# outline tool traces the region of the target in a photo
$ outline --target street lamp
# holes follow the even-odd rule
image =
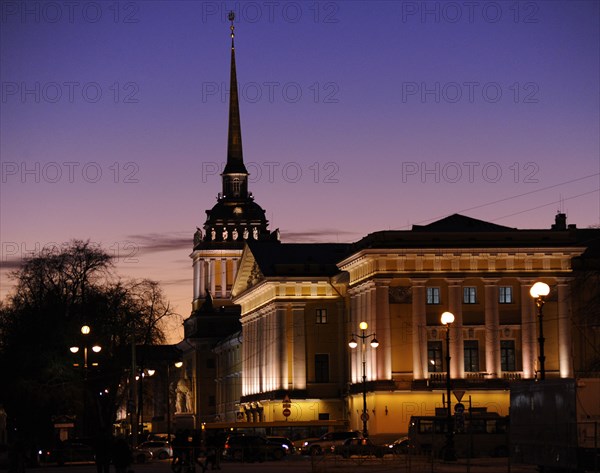
[[[88,355],[89,347],[95,353],[99,353],[102,349],[100,345],[95,344],[90,347],[88,342],[88,338],[91,332],[91,328],[87,325],[83,325],[80,330],[80,331],[83,336],[83,342],[82,347],[78,346],[71,346],[69,349],[71,353],[75,354],[82,350],[83,352],[83,403],[82,407],[83,411],[81,421],[82,436],[86,435],[85,428],[86,423],[85,421],[85,417],[87,410],[86,403],[87,405],[87,393],[88,385],[87,387],[88,369],[89,366],[88,361]],[[98,362],[92,362],[90,366],[94,367],[98,366]],[[73,363],[73,367],[79,367],[80,363]]]
[[[539,331],[539,336],[538,340],[539,346],[539,356],[540,380],[545,380],[545,367],[544,344],[545,341],[543,333],[543,308],[545,301],[545,297],[550,293],[550,288],[548,284],[541,282],[535,282],[530,290],[530,294],[535,300],[538,313]]]
[[[450,353],[450,327],[456,317],[450,312],[444,312],[441,316],[441,323],[447,327],[446,334],[446,362],[447,368],[446,381],[447,413],[447,423],[446,442],[444,454],[444,460],[449,461],[455,461],[456,457],[454,449],[454,445],[453,418],[451,412],[451,375],[450,362],[451,358]]]
[[[358,344],[354,337],[361,339],[362,359],[362,373],[363,395],[363,412],[361,416],[361,419],[363,423],[363,437],[368,437],[367,421],[369,417],[367,409],[366,390],[367,392],[366,383],[366,344],[365,340],[372,337],[370,344],[372,348],[376,349],[379,345],[379,343],[375,337],[375,334],[367,334],[365,333],[368,327],[366,322],[362,321],[359,325],[361,332],[360,334],[352,334],[352,338],[348,344],[351,349],[355,349],[358,345]]]
[[[87,378],[88,360],[88,350],[89,346],[86,342],[83,345],[84,362],[83,366],[84,370],[84,377]],[[80,330],[84,337],[84,341],[87,342],[87,336],[90,334],[91,330],[88,325],[83,325]],[[98,353],[102,350],[101,346],[97,345],[93,345],[91,348],[94,353]],[[71,346],[70,349],[71,353],[75,354],[79,352],[81,348],[78,346]],[[92,362],[91,366],[98,366],[98,362]],[[74,363],[72,366],[79,367],[79,363]]]
[[[141,368],[138,376],[136,376],[136,380],[139,380],[139,385],[138,414],[138,422],[139,434],[143,435],[144,431],[143,409],[144,409],[143,383],[143,380],[146,376],[151,377],[155,374],[155,369],[145,369]]]

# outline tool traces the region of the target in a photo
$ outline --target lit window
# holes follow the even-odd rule
[[[428,341],[428,372],[443,372],[442,363],[442,341]]]
[[[438,287],[427,287],[426,290],[427,290],[426,295],[427,299],[426,300],[427,304],[431,305],[434,304],[440,304],[440,288]]]
[[[477,303],[477,294],[476,287],[464,287],[463,290],[463,303],[466,304],[473,304]]]
[[[327,309],[316,309],[316,324],[326,324],[327,322]]]
[[[502,286],[500,287],[499,288],[499,303],[504,304],[508,304],[513,303],[512,286]]]

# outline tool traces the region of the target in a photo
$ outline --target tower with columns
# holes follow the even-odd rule
[[[278,232],[269,233],[265,212],[255,201],[248,189],[248,171],[244,165],[235,55],[234,32],[234,15],[232,11],[229,16],[231,23],[231,58],[228,138],[226,165],[221,175],[223,188],[217,197],[217,202],[211,209],[206,211],[206,219],[202,228],[198,228],[194,235],[193,248],[191,255],[193,271],[193,288],[192,313],[184,322],[184,340],[177,345],[182,350],[184,363],[182,381],[186,383],[186,390],[190,399],[186,411],[177,413],[177,426],[183,428],[198,428],[203,422],[212,422],[219,418],[217,397],[221,393],[236,392],[238,387],[226,385],[240,383],[233,378],[226,378],[220,383],[214,382],[218,377],[214,347],[220,341],[236,337],[236,333],[240,331],[239,308],[231,302],[231,291],[238,269],[239,262],[245,243],[250,241],[277,240]]]
[[[231,289],[245,242],[276,238],[277,232],[270,233],[264,210],[255,201],[248,189],[248,171],[244,165],[234,40],[234,13],[230,11],[231,49],[230,90],[227,158],[225,167],[221,175],[222,181],[222,190],[217,197],[217,202],[210,210],[206,210],[206,218],[202,229],[198,228],[194,236],[193,252],[190,256],[193,262],[193,291],[192,312],[198,310],[209,292],[216,306],[231,305],[230,299]]]

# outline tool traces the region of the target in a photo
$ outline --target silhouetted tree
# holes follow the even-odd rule
[[[137,344],[157,344],[165,341],[160,321],[174,315],[158,284],[151,280],[121,281],[116,277],[110,255],[88,242],[75,240],[62,248],[46,249],[23,262],[22,267],[11,275],[16,281],[15,288],[0,308],[0,369],[3,379],[0,383],[0,402],[8,413],[12,434],[18,433],[21,440],[33,446],[46,442],[53,437],[52,417],[56,415],[81,413],[85,404],[87,432],[107,431],[112,425],[120,399],[119,385],[124,379],[129,365],[128,350],[134,337]],[[103,350],[99,354],[89,353],[100,366],[88,370],[83,384],[82,370],[73,367],[75,359],[69,348],[83,343],[80,327],[85,324],[92,328],[89,341],[101,345]]]

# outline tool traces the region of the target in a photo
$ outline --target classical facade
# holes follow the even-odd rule
[[[279,242],[279,232],[269,232],[265,213],[248,191],[248,173],[243,161],[232,16],[231,71],[227,163],[222,175],[222,189],[202,228],[194,235],[192,315],[184,322],[185,338],[178,346],[183,351],[182,392],[190,393],[177,412],[177,427],[199,428],[203,422],[221,427],[244,426],[307,425],[330,429],[362,428],[363,395],[367,397],[370,434],[406,433],[411,415],[430,414],[443,405],[447,371],[444,360],[449,350],[452,387],[476,406],[507,415],[511,381],[538,376],[538,322],[535,303],[528,293],[533,281],[544,281],[552,287],[544,308],[546,359],[545,371],[548,377],[571,377],[599,369],[596,362],[588,363],[598,342],[597,328],[589,330],[588,306],[597,290],[600,230],[567,226],[565,214],[558,214],[552,228],[522,231],[457,214],[407,231],[378,231],[352,244],[288,244]],[[376,337],[380,344],[375,349],[366,342],[351,350],[347,343],[358,334]],[[446,327],[441,325],[440,316],[446,310],[455,315],[446,344]],[[581,283],[579,275],[592,273],[596,276]],[[365,332],[360,332],[360,321],[369,324]]]
[[[377,231],[351,245],[323,244],[247,243],[232,291],[233,302],[241,306],[242,340],[242,384],[237,416],[247,422],[276,422],[284,420],[281,400],[287,395],[292,399],[288,421],[338,423],[357,429],[362,428],[363,378],[363,352],[348,347],[348,341],[359,332],[359,322],[368,322],[368,332],[380,341],[377,349],[365,344],[364,355],[370,433],[407,432],[409,416],[433,414],[441,406],[446,383],[445,351],[450,350],[452,389],[464,391],[474,405],[507,415],[511,381],[538,376],[538,324],[535,301],[528,293],[534,281],[544,281],[552,287],[544,308],[544,327],[547,377],[573,377],[577,374],[574,338],[581,339],[581,331],[575,327],[574,312],[581,310],[581,303],[572,294],[575,275],[574,266],[583,261],[596,261],[600,231],[567,227],[565,215],[559,214],[550,230],[519,230],[457,215],[406,231]],[[439,318],[444,311],[451,311],[456,317],[450,329],[450,345],[446,346],[446,330]]]

